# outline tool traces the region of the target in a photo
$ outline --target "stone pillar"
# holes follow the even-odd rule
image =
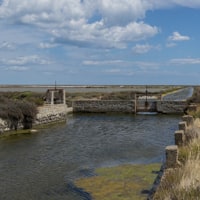
[[[184,144],[185,140],[185,135],[183,130],[177,130],[179,131],[175,131],[175,144],[179,146],[182,146]]]
[[[166,166],[167,170],[169,168],[173,168],[177,167],[178,163],[178,147],[177,145],[173,145],[171,146],[167,146],[165,150],[166,152]]]
[[[187,128],[187,123],[185,122],[179,122],[179,130],[183,130],[185,132]]]
[[[185,115],[182,117],[183,121],[187,123],[187,126],[189,126],[193,125],[194,121],[194,118],[192,116],[188,115]]]
[[[54,91],[51,91],[51,105],[54,105]]]
[[[197,105],[196,104],[192,104],[188,106],[187,111],[190,112],[196,112],[197,110]]]

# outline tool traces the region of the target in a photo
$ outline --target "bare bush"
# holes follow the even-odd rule
[[[20,123],[22,123],[24,129],[27,129],[32,128],[32,125],[36,117],[37,112],[37,108],[35,104],[25,101],[13,100],[4,98],[0,98],[0,118],[1,118],[7,122],[9,128],[12,130],[12,129],[17,130]]]

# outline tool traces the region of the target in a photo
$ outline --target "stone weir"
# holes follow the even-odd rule
[[[154,100],[148,100],[148,103],[144,100],[136,100],[138,101],[132,100],[79,100],[77,101],[73,101],[72,105],[73,109],[73,112],[91,112],[96,113],[117,112],[129,113],[146,112],[156,112],[170,114],[183,114],[186,109],[187,109],[188,105],[187,101],[174,101]]]

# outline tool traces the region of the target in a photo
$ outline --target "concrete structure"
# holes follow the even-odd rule
[[[192,126],[194,123],[194,118],[192,116],[188,115],[184,115],[182,118],[185,123],[186,121],[187,126]]]
[[[72,105],[74,112],[98,112],[121,112],[128,113],[145,112],[143,111],[151,112],[155,112],[171,114],[183,114],[185,109],[187,106],[187,102],[185,101],[169,101],[151,100],[147,101],[148,105],[145,100],[127,100],[123,101],[119,100],[79,100],[77,101],[73,101]]]
[[[125,101],[105,100],[81,100],[79,101],[74,101],[72,105],[73,109],[73,112],[93,112],[97,113],[110,112],[119,112],[130,113],[134,113],[135,107],[134,108],[135,104],[134,101]]]
[[[175,139],[175,145],[180,146],[181,146],[185,144],[185,134],[183,130],[182,130],[175,131],[175,135],[174,133]]]
[[[68,108],[67,105],[59,104],[54,105],[48,104],[45,105],[40,107],[38,107],[38,113],[35,120],[34,125],[46,124],[61,121],[66,121],[68,112],[69,113],[72,113],[72,108]],[[9,130],[8,126],[6,122],[0,119],[0,133],[2,133]]]
[[[185,109],[189,106],[188,105],[187,101],[157,101],[157,111],[163,113],[170,114],[168,113],[173,114],[173,113],[176,114],[183,114]]]
[[[178,146],[176,145],[170,145],[172,146],[167,146],[165,150],[166,152],[166,166],[167,170],[169,168],[173,168],[177,167],[179,163],[178,160]]]
[[[56,87],[53,89],[49,89],[47,90],[45,99],[47,104],[52,104],[50,105],[59,104],[66,104],[66,102],[65,89],[57,89]]]
[[[179,125],[179,130],[183,130],[184,132],[185,133],[187,129],[187,123],[183,121],[184,122],[179,122],[178,127]]]
[[[58,104],[56,105],[47,105],[39,107],[38,106],[38,111],[39,111],[36,117],[35,123],[33,123],[37,125],[40,124],[44,124],[51,123],[57,121],[62,121],[66,120],[66,116],[68,111],[68,109],[66,105]]]

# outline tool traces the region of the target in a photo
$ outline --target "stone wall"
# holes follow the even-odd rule
[[[104,100],[81,100],[77,101],[74,101],[72,107],[73,105],[73,111],[76,112],[118,112],[131,113],[135,113],[135,109],[137,112],[146,111],[163,113],[174,114],[174,113],[179,114],[183,114],[185,109],[187,106],[187,102],[185,101],[162,101],[154,100],[148,101],[148,105],[145,111],[145,101],[143,100],[137,100],[137,105],[135,108],[135,101],[133,100],[122,101],[114,100],[116,101]]]
[[[41,124],[45,124],[57,121],[61,121],[66,120],[66,115],[68,111],[67,106],[62,104],[58,104],[54,105],[47,105],[40,107],[38,107],[38,111],[39,111],[37,115],[35,123],[36,125]]]
[[[180,114],[184,113],[184,111],[187,107],[188,106],[187,101],[157,101],[157,111],[162,113],[171,114]]]
[[[103,100],[82,100],[78,101],[74,101],[72,105],[73,109],[73,112],[97,112],[95,113],[102,112],[121,112],[130,113],[134,113],[134,109],[135,104],[134,101],[125,101]]]
[[[50,105],[46,105],[39,107],[38,108],[38,113],[36,117],[35,123],[34,123],[35,125],[44,124],[50,123],[58,121],[62,121],[66,120],[66,117],[67,113],[72,112],[72,108],[68,108],[67,105],[60,104],[52,105],[48,104]],[[0,133],[2,133],[8,130],[9,130],[7,123],[4,120],[0,119]],[[20,124],[19,127],[21,127]]]

